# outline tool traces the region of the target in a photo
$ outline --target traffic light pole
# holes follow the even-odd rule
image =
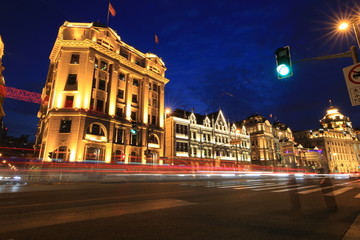
[[[338,58],[346,58],[351,57],[353,61],[354,64],[359,63],[359,60],[357,51],[355,46],[351,46],[349,51],[342,53],[335,54],[323,56],[318,57],[310,58],[305,59],[294,62],[293,63],[293,64],[306,61],[317,60],[333,59]]]

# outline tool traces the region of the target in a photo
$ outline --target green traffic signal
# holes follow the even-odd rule
[[[280,76],[285,76],[289,74],[290,70],[290,69],[287,65],[283,64],[282,64],[278,66],[276,70],[277,70],[278,74],[282,75]]]
[[[293,71],[292,66],[290,52],[290,47],[288,46],[284,47],[282,47],[277,49],[275,52],[276,62],[277,66],[276,70],[278,75],[279,80],[280,79],[289,77],[293,75]]]

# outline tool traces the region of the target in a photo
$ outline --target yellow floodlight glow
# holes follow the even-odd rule
[[[338,29],[342,31],[347,29],[349,27],[349,23],[347,22],[343,22],[339,24]]]

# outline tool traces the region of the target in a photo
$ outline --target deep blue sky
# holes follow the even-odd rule
[[[274,51],[279,47],[290,45],[293,61],[347,51],[351,45],[357,45],[353,34],[340,38],[329,34],[335,19],[348,14],[351,9],[359,9],[354,1],[318,0],[291,1],[287,0],[223,0],[219,1],[209,0],[112,0],[112,4],[118,13],[115,17],[110,17],[109,26],[118,32],[122,40],[143,52],[154,52],[165,61],[167,69],[166,76],[170,81],[166,88],[166,105],[187,110],[195,109],[195,112],[204,114],[213,112],[221,108],[229,120],[241,120],[255,113],[261,114],[268,118],[270,113],[293,130],[305,130],[317,127],[331,99],[334,105],[340,108],[342,113],[350,117],[355,127],[360,126],[360,108],[351,106],[341,68],[352,64],[351,59],[340,59],[303,62],[294,65],[294,76],[285,80],[278,80],[275,71]],[[49,63],[49,55],[55,40],[58,29],[65,21],[84,22],[100,21],[106,23],[107,0],[9,0],[1,2],[0,19],[0,33],[5,44],[5,54],[3,61],[6,85],[17,88],[40,93],[45,81]],[[5,123],[9,130],[9,135],[16,136],[27,134],[33,138],[36,131],[38,105],[6,98],[4,107],[6,112]],[[160,44],[154,45],[154,32],[160,37]]]

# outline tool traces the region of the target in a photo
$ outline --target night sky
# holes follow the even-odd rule
[[[111,0],[117,13],[116,17],[110,17],[109,26],[115,30],[125,42],[143,52],[153,52],[163,59],[167,68],[166,77],[171,80],[166,86],[166,106],[183,109],[202,114],[211,113],[221,109],[230,121],[238,121],[257,113],[269,118],[270,113],[278,120],[286,124],[294,131],[316,128],[329,105],[329,99],[344,114],[350,117],[355,127],[360,127],[360,109],[351,105],[342,71],[342,68],[353,64],[350,58],[294,63],[294,77],[280,80],[276,76],[274,51],[280,47],[290,45],[293,62],[308,58],[327,55],[348,51],[351,45],[356,45],[354,33],[340,35],[333,32],[336,20],[350,15],[352,10],[360,10],[355,1],[317,0],[286,1],[278,0],[224,0],[220,1],[206,0]],[[98,21],[106,23],[108,0],[7,0],[0,3],[0,33],[5,45],[5,54],[3,58],[4,74],[7,86],[40,93],[45,82],[49,64],[49,55],[57,35],[58,29],[65,21],[82,22],[91,22]],[[8,135],[15,136],[26,134],[33,140],[38,120],[36,116],[39,106],[35,104],[7,98],[4,105],[6,114],[4,121],[9,130]],[[161,43],[154,45],[154,33],[158,35]]]

